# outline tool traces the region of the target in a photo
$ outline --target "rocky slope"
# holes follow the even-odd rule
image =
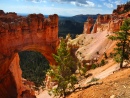
[[[86,89],[76,92],[75,92],[70,95],[66,97],[69,98],[129,98],[130,96],[129,89],[130,91],[130,73],[129,75],[130,70],[129,67],[128,69],[124,69],[114,72],[114,74],[112,74],[105,78],[98,81],[99,82],[101,82],[101,84],[92,86]]]
[[[109,15],[99,15],[95,23],[94,22],[92,18],[90,16],[84,24],[84,29],[83,34],[81,34],[76,38],[72,40],[70,39],[68,44],[71,44],[76,46],[79,47],[75,54],[76,56],[81,62],[85,60],[86,61],[86,65],[91,65],[91,63],[95,60],[99,63],[103,57],[103,56],[105,52],[108,57],[112,51],[115,45],[115,42],[108,39],[108,36],[114,33],[115,32],[120,30],[120,27],[122,23],[125,18],[129,18],[129,16],[130,10],[129,12],[119,15],[114,13]]]
[[[110,57],[110,55],[113,51],[113,49],[115,46],[116,42],[108,39],[108,36],[119,30],[122,23],[125,18],[130,18],[130,11],[126,12],[122,14],[117,14],[119,13],[121,9],[123,9],[128,8],[124,5],[121,6],[118,6],[116,10],[114,10],[112,14],[108,15],[99,15],[97,19],[95,25],[92,18],[88,18],[84,25],[84,29],[83,34],[82,34],[76,37],[78,38],[72,40],[70,39],[68,44],[72,44],[75,46],[79,47],[76,52],[75,54],[82,64],[89,69],[90,69],[93,63],[98,64],[100,64],[103,59],[108,63],[103,66],[98,68],[97,69],[88,71],[88,73],[90,73],[93,75],[88,78],[84,80],[82,80],[81,86],[84,85],[86,85],[89,81],[93,81],[93,78],[101,79],[98,81],[101,82],[102,80],[102,84],[96,85],[86,89],[79,91],[73,93],[66,98],[128,98],[130,97],[129,90],[130,83],[129,82],[129,69],[125,69],[119,70],[119,65],[114,62]],[[105,56],[106,54],[108,58],[106,60]],[[115,71],[118,70],[120,71]]]

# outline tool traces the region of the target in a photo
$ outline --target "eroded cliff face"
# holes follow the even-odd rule
[[[21,71],[19,67],[19,61],[18,52],[28,50],[37,51],[44,55],[50,63],[51,64],[53,65],[55,63],[53,58],[52,57],[52,53],[56,53],[56,49],[59,43],[58,34],[58,17],[56,14],[52,15],[50,15],[47,19],[41,14],[31,14],[26,17],[19,16],[15,13],[4,13],[4,11],[0,10],[0,55],[0,96],[2,96],[2,98],[20,98],[24,91],[21,80]]]
[[[91,29],[94,24],[94,19],[90,17],[89,16],[87,20],[84,24],[84,29],[83,33],[86,34],[90,34],[91,33]]]
[[[86,22],[84,25],[84,33],[89,34],[100,32],[107,30],[107,31],[114,32],[119,31],[121,25],[124,18],[120,17],[117,15],[112,14],[110,15],[99,15],[97,18],[96,22],[95,23],[93,22],[94,23],[90,22]],[[91,20],[93,20],[92,17]],[[93,30],[90,29],[91,27],[92,29]]]
[[[74,40],[70,40],[68,43],[68,44],[72,44],[72,46],[77,46],[78,48],[75,54],[76,56],[80,61],[83,65],[87,65],[88,69],[90,68],[93,63],[101,63],[101,60],[104,59],[104,54],[105,52],[108,57],[113,51],[113,49],[116,45],[116,42],[112,41],[109,39],[108,38],[109,35],[113,34],[113,32],[115,32],[119,31],[123,21],[126,18],[130,18],[130,11],[127,12],[122,14],[115,14],[115,13],[103,15],[99,15],[97,18],[96,22],[94,23],[93,19],[89,17],[85,23],[84,24],[84,29],[83,34],[82,34],[78,36]],[[117,9],[118,11],[119,9],[121,10],[120,6],[118,6]],[[125,9],[124,6],[123,9]]]
[[[118,5],[116,9],[113,10],[113,14],[119,14],[128,13],[126,12],[130,11],[130,2],[125,3],[127,4]]]
[[[89,34],[100,32],[102,32],[106,30],[109,32],[116,32],[120,30],[120,26],[122,25],[123,19],[128,18],[130,17],[130,9],[129,11],[130,4],[125,4],[127,5],[119,5],[118,4],[117,9],[113,10],[113,13],[112,14],[100,15],[98,16],[96,22],[93,24],[88,23],[90,24],[88,24],[89,26],[84,26],[84,31],[87,30],[88,30],[90,31],[86,31],[90,33]],[[90,30],[90,25],[92,27],[93,25],[93,28],[91,32]],[[122,11],[126,11],[127,12],[122,12]],[[85,33],[87,34],[89,33]],[[91,19],[92,21],[92,18]]]
[[[93,25],[93,28],[91,32],[89,28],[90,27],[86,27],[86,29],[90,31],[87,32],[90,32],[85,34],[89,34],[105,31],[106,30],[110,32],[116,32],[120,30],[120,25],[121,27],[124,18],[126,18],[130,17],[129,14],[130,13],[129,11],[126,15],[126,13],[124,14],[119,16],[117,15],[111,14],[113,15],[109,15],[109,18],[105,18],[104,19],[102,15],[102,17],[100,16],[99,15],[96,21],[92,26],[91,24],[91,28]],[[105,15],[104,18],[105,17],[106,17]],[[108,14],[107,16],[108,17]]]

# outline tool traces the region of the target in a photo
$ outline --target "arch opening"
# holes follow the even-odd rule
[[[17,54],[19,54],[20,62],[19,60],[20,67],[22,71],[22,80],[24,85],[30,87],[30,89],[33,89],[38,90],[42,87],[43,89],[45,86],[43,81],[45,80],[45,76],[48,69],[50,68],[48,60],[39,52],[35,51],[22,51]]]

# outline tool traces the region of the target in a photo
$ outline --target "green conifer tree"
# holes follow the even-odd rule
[[[129,58],[129,50],[130,46],[129,48],[130,37],[129,39],[130,35],[130,31],[129,33],[130,27],[130,19],[125,19],[121,27],[119,32],[115,32],[115,35],[113,35],[109,36],[109,39],[114,40],[118,41],[117,42],[116,46],[118,47],[114,48],[115,52],[115,54],[114,55],[116,56],[114,56],[116,61],[116,62],[120,62],[120,68],[124,67],[123,66],[123,62],[124,60],[128,60]]]
[[[66,91],[69,90],[73,90],[74,88],[74,84],[77,83],[77,80],[74,74],[75,70],[76,63],[70,54],[70,49],[68,48],[66,43],[64,39],[62,39],[60,45],[59,49],[57,50],[57,54],[55,55],[54,53],[53,56],[57,64],[55,68],[51,69],[51,76],[52,76],[54,81],[57,81],[58,84],[57,87],[52,89],[53,94],[57,96],[66,96]]]

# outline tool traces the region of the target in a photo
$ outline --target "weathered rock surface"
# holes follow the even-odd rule
[[[118,8],[113,10],[113,14],[120,14],[128,12],[130,9],[129,10],[130,6],[130,3],[125,4],[119,5],[116,7]]]
[[[75,54],[76,56],[80,61],[82,65],[87,65],[87,68],[90,69],[93,63],[100,63],[103,58],[104,60],[104,54],[105,52],[107,56],[111,54],[109,53],[112,53],[114,46],[115,48],[116,42],[109,40],[108,37],[110,35],[114,33],[112,32],[116,32],[119,31],[123,21],[125,19],[130,17],[130,11],[128,11],[128,12],[120,14],[116,13],[118,14],[112,13],[113,14],[100,15],[98,16],[96,21],[95,24],[93,20],[90,16],[84,24],[84,29],[83,34],[79,35],[75,40],[70,40],[69,44],[70,43],[79,47],[76,52]],[[126,10],[127,7],[124,7],[122,8]],[[119,9],[117,6],[117,10]]]
[[[85,34],[89,34],[93,33],[102,32],[106,30],[111,31],[109,32],[114,32],[119,31],[120,27],[122,24],[124,18],[126,18],[130,17],[130,3],[127,4],[119,5],[118,5],[116,9],[114,9],[112,14],[100,15],[99,14],[95,23],[94,23],[93,19],[90,17],[89,16],[87,20],[84,24],[84,29],[83,33]]]
[[[83,33],[86,34],[90,34],[91,27],[93,26],[94,22],[93,18],[89,17],[88,18],[87,20],[84,24],[84,29]]]
[[[99,15],[97,19],[97,22],[100,24],[108,23],[110,21],[111,17],[111,15]]]
[[[56,14],[49,16],[46,20],[42,14],[31,14],[26,17],[17,16],[17,14],[15,13],[4,13],[4,11],[0,10],[0,55],[0,97],[3,98],[20,98],[23,91],[24,91],[21,80],[21,71],[19,67],[19,58],[17,53],[21,51],[30,50],[38,51],[39,52],[45,56],[50,63],[50,64],[54,64],[55,63],[53,58],[52,57],[52,53],[55,53],[59,42],[58,35],[58,17]]]
[[[89,17],[87,20],[88,21],[84,23],[84,29],[83,33],[86,34],[90,34],[100,32],[102,32],[106,30],[111,32],[115,32],[120,30],[120,25],[121,27],[124,18],[126,18],[130,17],[130,10],[129,12],[119,15],[114,13],[109,15],[99,15],[97,18],[96,22],[94,23],[93,19]]]
[[[114,32],[119,31],[121,25],[123,20],[123,18],[121,18],[117,15],[113,15],[115,14],[111,15],[99,15],[94,25],[93,24],[93,28],[91,32],[92,33],[102,32],[106,30],[107,30],[111,32]]]
[[[130,9],[129,11],[130,4],[125,4],[127,5],[123,4],[125,5],[119,5],[118,4],[117,9],[113,10],[113,13],[112,14],[104,15],[99,15],[93,27],[93,29],[91,33],[101,32],[107,30],[111,32],[115,32],[120,30],[120,25],[121,27],[124,18],[126,18],[130,17]]]

